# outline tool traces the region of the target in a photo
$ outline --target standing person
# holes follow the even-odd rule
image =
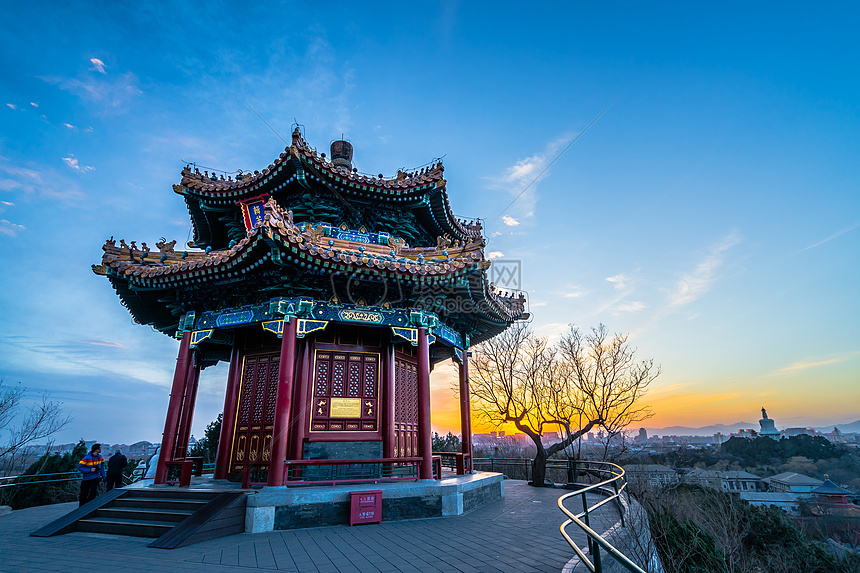
[[[91,451],[80,460],[78,468],[82,474],[80,495],[79,500],[79,507],[93,500],[97,495],[97,490],[101,479],[105,477],[104,458],[100,455],[101,449],[101,445],[97,443],[91,447]]]
[[[123,470],[128,462],[126,456],[118,449],[114,455],[108,460],[107,469],[106,491],[110,491],[114,487],[122,487]]]

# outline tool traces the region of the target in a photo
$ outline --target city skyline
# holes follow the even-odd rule
[[[860,276],[860,85],[853,31],[857,7],[819,13],[799,4],[782,5],[779,12],[737,3],[718,7],[556,6],[525,13],[448,2],[412,8],[392,3],[381,7],[211,4],[202,12],[177,2],[151,6],[9,5],[4,23],[0,109],[0,377],[61,401],[75,422],[55,439],[61,443],[114,431],[118,442],[160,437],[179,343],[132,321],[107,282],[91,273],[107,237],[154,244],[161,236],[180,245],[192,237],[187,209],[171,188],[185,163],[228,172],[261,170],[282,152],[295,121],[302,125],[308,143],[322,151],[343,135],[355,145],[355,163],[362,172],[391,174],[443,157],[451,208],[459,217],[484,220],[488,259],[519,266],[536,333],[554,340],[571,324],[628,333],[641,358],[653,358],[664,369],[646,397],[656,416],[635,427],[702,426],[751,420],[763,404],[779,427],[850,423],[860,418],[860,303],[856,294]],[[197,438],[222,409],[227,367],[222,364],[202,372],[193,432]],[[434,428],[459,433],[459,414],[450,387],[456,371],[441,364],[433,374]]]

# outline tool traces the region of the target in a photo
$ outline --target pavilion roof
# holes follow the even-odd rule
[[[174,243],[157,242],[158,251],[120,240],[120,245],[112,238],[105,243],[101,264],[92,266],[96,274],[108,277],[123,302],[137,321],[172,334],[181,315],[191,310],[203,311],[202,304],[219,304],[212,293],[196,300],[183,295],[195,289],[206,288],[220,293],[222,303],[242,289],[253,291],[258,288],[271,296],[307,294],[296,289],[314,287],[315,282],[325,284],[333,272],[383,283],[405,281],[432,294],[444,288],[448,291],[445,297],[429,296],[422,300],[425,309],[436,313],[451,326],[470,334],[474,344],[498,334],[512,322],[525,316],[525,298],[497,293],[487,280],[486,271],[491,263],[484,258],[484,240],[479,236],[462,243],[439,237],[434,247],[411,247],[403,241],[392,238],[386,245],[362,243],[324,236],[321,227],[293,222],[292,212],[283,210],[273,198],[266,203],[264,221],[227,249],[177,252]],[[282,281],[279,269],[291,269],[292,283]],[[468,303],[451,308],[450,301],[456,299]]]
[[[453,214],[448,200],[443,165],[437,162],[422,170],[413,172],[400,172],[393,178],[375,177],[356,173],[344,167],[336,165],[307,145],[298,128],[292,134],[292,143],[267,167],[260,171],[244,174],[237,181],[187,167],[183,169],[180,183],[173,190],[184,197],[193,223],[195,246],[221,248],[230,242],[223,218],[224,212],[238,208],[237,203],[265,195],[278,196],[303,194],[312,189],[332,196],[347,209],[353,209],[355,205],[374,205],[412,212],[424,230],[427,237],[447,236],[463,242],[483,236],[480,222],[460,220]]]
[[[825,481],[818,487],[812,490],[812,493],[822,495],[829,495],[846,496],[853,495],[853,492],[837,485],[829,479],[829,477],[825,476]]]

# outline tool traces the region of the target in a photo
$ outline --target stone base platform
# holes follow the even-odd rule
[[[350,513],[350,491],[382,490],[382,521],[460,515],[504,496],[504,474],[485,472],[478,472],[469,475],[445,477],[440,480],[422,480],[415,482],[378,483],[317,487],[304,486],[266,487],[248,494],[246,510],[246,533],[260,533],[283,530],[335,525],[348,525]]]

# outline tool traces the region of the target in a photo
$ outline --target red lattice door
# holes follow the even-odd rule
[[[394,436],[394,457],[413,457],[418,456],[418,379],[417,364],[395,357]]]
[[[247,356],[244,358],[234,434],[230,458],[230,472],[242,471],[249,462],[268,462],[271,456],[272,436],[277,394],[277,382],[279,359],[278,353]]]

